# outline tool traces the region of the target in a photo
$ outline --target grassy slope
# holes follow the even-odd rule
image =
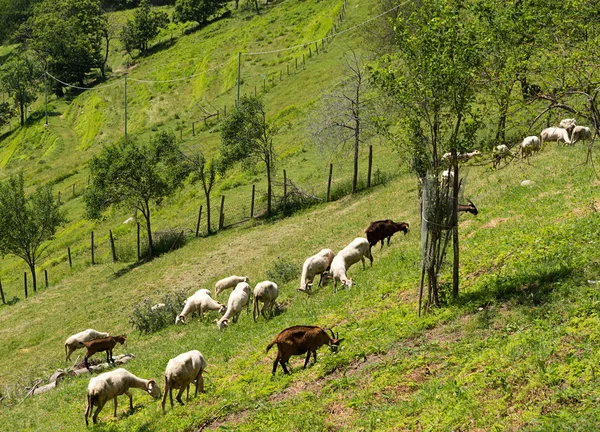
[[[393,238],[391,248],[375,252],[375,265],[363,272],[359,264],[350,270],[357,287],[332,295],[330,285],[309,298],[296,292],[297,281],[280,285],[285,312],[268,322],[253,323],[247,315],[225,332],[219,333],[209,318],[142,337],[133,334],[127,350],[139,356],[127,368],[140,375],[159,379],[168,359],[182,351],[198,347],[209,360],[208,392],[162,417],[159,405],[137,391],[135,415],[123,414],[124,401],[117,422],[110,420],[110,408],[105,408],[99,430],[179,430],[200,425],[224,405],[227,415],[218,425],[247,431],[270,427],[276,430],[367,429],[499,429],[591,428],[599,422],[595,408],[599,395],[594,374],[600,354],[597,347],[599,316],[596,288],[586,280],[597,280],[600,267],[595,236],[600,226],[598,192],[600,185],[585,167],[566,172],[583,158],[583,149],[549,149],[534,161],[534,166],[515,166],[493,173],[478,167],[469,168],[468,188],[482,209],[478,218],[465,217],[461,223],[461,240],[463,293],[458,301],[420,319],[414,315],[419,269],[416,192],[413,178],[401,178],[370,193],[334,202],[277,223],[230,231],[199,241],[115,279],[112,268],[106,264],[86,270],[28,301],[2,311],[2,381],[13,381],[26,371],[51,371],[61,366],[63,338],[83,325],[124,332],[131,304],[147,296],[153,301],[161,293],[180,286],[190,291],[208,286],[225,273],[247,273],[253,282],[260,280],[278,255],[300,264],[306,255],[325,246],[338,249],[360,233],[367,221],[391,215],[414,226],[409,236]],[[335,325],[346,341],[337,356],[322,350],[316,365],[302,372],[297,358],[292,376],[270,376],[272,354],[265,356],[264,347],[281,328],[300,323]],[[60,389],[1,412],[0,422],[37,430],[81,429],[87,378],[68,378]],[[533,179],[534,187],[520,187],[521,179]]]

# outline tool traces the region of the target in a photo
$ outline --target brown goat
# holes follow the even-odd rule
[[[107,355],[107,362],[109,363],[114,362],[112,351],[117,343],[124,344],[127,339],[125,334],[118,336],[110,336],[108,337],[95,339],[90,341],[84,342],[86,348],[86,352],[84,358],[85,365],[87,369],[89,369],[88,360],[91,356],[98,352],[106,351]]]
[[[409,224],[404,222],[396,223],[391,220],[381,220],[377,221],[371,222],[365,230],[366,236],[369,242],[370,248],[375,245],[381,240],[381,248],[383,248],[384,241],[387,237],[387,243],[389,247],[391,236],[398,231],[403,231],[405,235],[409,230]]]
[[[275,374],[279,362],[285,374],[289,374],[286,364],[292,355],[300,355],[307,353],[306,359],[304,365],[305,370],[312,352],[316,363],[316,350],[324,345],[328,345],[332,351],[336,352],[339,343],[345,339],[340,339],[330,330],[331,338],[323,328],[316,326],[293,326],[280,332],[273,341],[266,348],[266,353],[277,343],[278,353],[273,365],[272,373]]]

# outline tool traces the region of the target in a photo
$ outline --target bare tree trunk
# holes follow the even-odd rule
[[[25,120],[25,107],[23,103],[21,102],[19,102],[20,118],[20,125],[23,126],[24,126]]]
[[[356,193],[357,189],[358,171],[359,147],[360,122],[358,115],[355,119],[354,140],[354,162],[352,188],[352,194]]]
[[[454,169],[452,203],[452,221],[453,253],[453,283],[452,294],[453,298],[457,298],[459,291],[459,255],[458,222],[458,211],[459,179],[459,170],[457,157],[455,148],[452,151],[453,155]]]
[[[32,280],[34,292],[38,291],[37,290],[37,287],[36,270],[35,262],[28,262],[29,267],[32,275]]]
[[[148,243],[148,256],[151,260],[153,257],[153,242],[151,226],[151,218],[150,220],[151,214],[150,209],[148,203],[146,203],[146,210],[144,214],[146,220],[146,224]]]
[[[267,156],[266,160],[267,178],[268,183],[267,194],[267,217],[270,217],[272,208],[271,206],[272,202],[272,193],[271,172],[271,161],[270,156]]]
[[[207,213],[206,212],[207,218],[207,232],[209,235],[212,234],[211,223],[211,218],[210,199],[210,191],[206,192],[205,190],[206,203],[206,207]]]

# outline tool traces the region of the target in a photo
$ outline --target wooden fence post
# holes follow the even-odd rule
[[[222,230],[224,225],[224,207],[225,197],[226,196],[222,195],[221,200],[220,210],[219,225],[219,230]]]
[[[180,127],[180,141],[183,141],[182,135],[183,129],[183,127]]]
[[[45,282],[45,286],[47,289],[49,285],[48,278],[48,272],[46,268],[44,271]]]
[[[117,257],[115,247],[114,239],[113,235],[112,230],[109,230],[109,238],[113,262],[115,262],[117,261]]]
[[[304,66],[305,64],[305,55],[303,52],[302,57],[302,62]]]
[[[280,76],[279,77],[281,82],[282,78],[282,72],[280,69]]]
[[[370,188],[371,184],[372,163],[372,152],[373,148],[371,144],[369,147],[368,170],[367,181],[367,188]]]
[[[311,47],[309,47],[309,58],[313,56],[312,55]]]
[[[283,206],[283,212],[285,215],[286,210],[287,198],[287,176],[285,168],[283,171],[284,181],[284,187]]]
[[[318,47],[318,42],[315,42],[315,48],[317,56],[319,54]]]
[[[94,233],[92,230],[91,235],[91,262],[93,266],[95,264],[94,249]]]
[[[59,205],[61,202],[61,191],[58,191],[58,197],[57,199]]]
[[[263,92],[266,92],[266,78],[264,78],[263,81]]]
[[[287,75],[290,75],[289,64],[286,64],[287,71]]]
[[[201,222],[202,208],[204,206],[200,205],[197,222],[196,229],[196,231],[195,236],[197,237],[199,236],[200,222]]]
[[[254,212],[255,194],[255,186],[253,183],[252,188],[251,207],[250,213],[250,217],[253,218],[254,218]]]
[[[295,65],[296,71],[298,68],[298,60],[299,59],[295,58]]]
[[[257,87],[255,84],[254,89],[254,96],[257,97]]]
[[[138,221],[137,226],[137,260],[139,261],[141,258],[140,239],[140,224]]]
[[[330,195],[332,176],[333,164],[330,164],[329,175],[328,180],[327,193],[326,198],[326,202],[329,202],[330,200]]]
[[[27,272],[24,272],[24,288],[25,298],[29,297],[28,296],[27,279]]]
[[[0,294],[2,301],[3,304],[6,304],[5,298],[2,286],[2,283],[0,279]]]
[[[195,122],[192,122],[192,129],[193,135],[195,138]]]
[[[224,117],[228,116],[227,115],[227,107],[228,106],[224,105]]]
[[[72,196],[75,197],[75,189],[76,185],[74,183],[72,186]]]
[[[68,260],[70,268],[71,270],[72,268],[72,264],[71,251],[69,246],[68,248]]]

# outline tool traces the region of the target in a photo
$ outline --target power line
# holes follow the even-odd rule
[[[56,81],[66,86],[82,90],[91,90],[105,88],[115,86],[121,84],[120,82],[116,82],[109,84],[104,85],[95,87],[82,87],[69,84],[57,78],[50,74],[50,73],[46,72],[47,75]]]
[[[132,81],[144,83],[168,83],[188,80],[197,77],[214,70],[222,67],[226,65],[234,59],[232,58],[225,62],[203,71],[192,75],[180,78],[173,79],[167,80],[146,80],[131,78],[130,76],[129,80]]]

